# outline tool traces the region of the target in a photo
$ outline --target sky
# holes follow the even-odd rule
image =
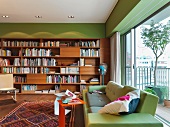
[[[146,48],[142,41],[141,36],[141,26],[140,26],[136,28],[136,55],[137,57],[148,56],[152,57],[152,59],[154,59],[154,55],[155,56],[152,51],[152,50],[147,47]],[[166,47],[164,54],[158,59],[161,60],[165,60],[169,63],[168,64],[170,68],[170,55],[169,51],[170,49],[170,45],[169,43]],[[170,21],[170,15],[169,17],[165,19],[160,22],[161,23],[165,25],[166,24]]]
[[[143,55],[154,57],[154,55],[151,49],[150,49],[146,47],[145,46],[142,41],[141,36],[141,26],[140,26],[136,28],[136,34],[137,32],[136,37],[136,42],[137,40],[136,47],[137,48],[136,55],[139,56],[145,56]],[[168,56],[168,54],[170,58],[170,52],[169,54],[168,52],[170,49],[170,45],[169,43],[166,47],[164,54],[166,56]],[[165,24],[169,23],[167,22],[170,21],[170,15],[169,17],[161,21],[160,23]]]

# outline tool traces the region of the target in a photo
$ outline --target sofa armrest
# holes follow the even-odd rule
[[[106,84],[105,86],[97,85],[95,86],[89,86],[88,88],[88,92],[93,92],[94,90],[98,90],[104,92],[105,92]]]
[[[158,97],[152,94],[148,93],[144,91],[141,91],[142,96],[140,97],[140,101],[136,110],[136,112],[144,113],[148,113],[154,116],[155,114],[158,102],[159,98],[158,100]]]

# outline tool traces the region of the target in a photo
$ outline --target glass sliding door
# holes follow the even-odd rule
[[[125,57],[125,85],[134,86],[134,73],[133,69],[134,63],[134,58],[133,60],[134,56],[134,49],[133,51],[134,45],[134,32],[133,28],[130,32],[125,35],[125,43],[126,47],[125,45],[126,50]]]
[[[136,27],[125,34],[121,36],[122,40],[122,71],[123,72],[121,76],[122,78],[123,85],[135,86],[137,88],[143,90],[147,87],[150,86],[148,87],[154,86],[154,72],[155,60],[155,56],[152,50],[144,45],[141,36],[141,31],[142,33],[141,27],[145,27],[149,28],[151,21],[152,20],[157,23],[162,23],[163,25],[167,24],[170,25],[170,13],[166,13],[170,11],[170,2],[168,6],[160,11],[156,14],[137,26]],[[170,52],[169,54],[170,48],[170,43],[169,43],[163,53],[160,57],[157,64],[158,66],[156,74],[156,86],[157,88],[161,88],[161,94],[156,94],[161,98],[170,100]],[[170,126],[170,119],[167,114],[169,113],[170,115],[170,110],[166,110],[169,109],[165,106],[161,104],[163,104],[163,102],[159,103],[157,108],[156,115],[160,120],[169,126]]]

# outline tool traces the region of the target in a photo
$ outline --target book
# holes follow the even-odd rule
[[[66,95],[72,97],[73,99],[76,98],[76,95],[67,89],[65,93]]]
[[[99,79],[97,78],[93,78],[89,81],[92,82],[99,82]]]
[[[66,72],[66,68],[61,68],[61,74],[65,74]]]
[[[80,66],[84,66],[85,60],[84,62],[84,58],[80,58]]]
[[[98,82],[90,82],[90,84],[101,84]]]
[[[50,91],[48,90],[42,90],[42,93],[48,93]]]
[[[91,65],[87,65],[87,64],[84,66],[93,66]]]
[[[67,103],[70,104],[81,104],[81,101],[77,98],[71,100]]]

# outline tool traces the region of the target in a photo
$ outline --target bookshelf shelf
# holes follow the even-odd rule
[[[19,93],[24,94],[38,94],[34,91],[39,90],[51,90],[62,91],[68,89],[72,91],[80,91],[90,85],[97,85],[101,84],[101,77],[98,71],[99,66],[101,62],[104,62],[102,57],[105,57],[104,50],[101,50],[101,44],[104,45],[109,42],[109,39],[54,39],[47,38],[43,39],[39,38],[38,39],[28,38],[1,38],[0,41],[0,73],[8,74],[9,73],[14,75],[14,87],[19,88]],[[99,83],[94,83],[92,84],[88,82],[93,78],[97,78],[99,81]],[[81,80],[85,81],[87,83],[81,83]]]
[[[21,58],[21,56],[0,56],[2,58]]]

